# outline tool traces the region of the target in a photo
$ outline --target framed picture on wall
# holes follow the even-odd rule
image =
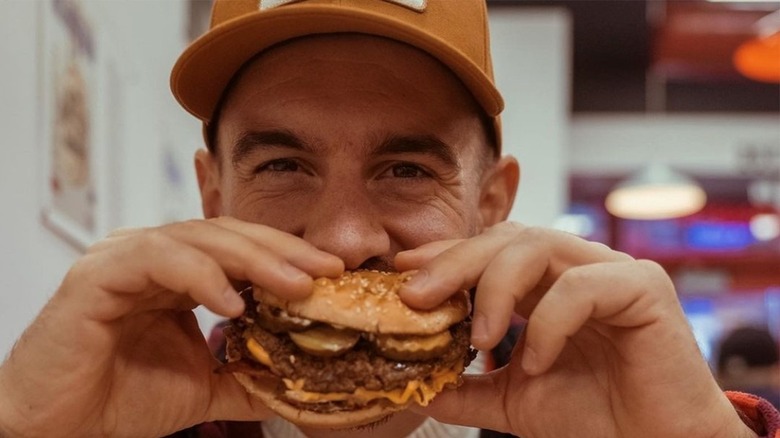
[[[83,2],[72,0],[47,0],[39,4],[40,69],[39,145],[42,167],[40,175],[41,187],[41,216],[45,225],[77,248],[84,249],[103,233],[105,220],[98,189],[101,185],[99,168],[103,153],[100,149],[102,114],[100,106],[101,68],[98,57],[97,39],[90,19]]]

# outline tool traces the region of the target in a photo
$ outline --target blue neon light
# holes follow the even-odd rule
[[[687,246],[692,249],[707,250],[740,250],[756,242],[755,238],[752,234],[748,223],[742,222],[720,222],[697,221],[688,225],[685,230],[685,241]]]

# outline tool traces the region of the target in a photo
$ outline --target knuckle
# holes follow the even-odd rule
[[[206,222],[222,226],[227,226],[233,224],[237,222],[237,219],[234,218],[230,216],[217,216],[219,217],[210,218],[206,220]]]
[[[500,235],[507,235],[512,236],[517,235],[523,232],[528,228],[521,224],[516,222],[505,221],[500,223],[499,223],[490,228],[490,232],[499,234]]]
[[[655,287],[652,289],[658,289],[675,294],[675,289],[672,281],[665,269],[658,263],[652,260],[644,259],[634,261],[639,268],[643,272],[646,284],[651,284],[661,286],[661,288]]]
[[[229,217],[227,216],[216,216],[218,217],[213,217],[205,219],[205,222],[212,224],[219,225],[225,224],[229,222]]]
[[[612,250],[615,255],[622,261],[630,262],[637,261],[634,257],[629,254],[625,252],[614,250]]]
[[[648,275],[654,278],[668,278],[667,274],[664,268],[658,263],[652,260],[646,259],[640,259],[635,261],[635,262],[640,269]]]
[[[513,246],[528,248],[538,253],[540,257],[551,257],[551,252],[550,239],[549,230],[538,227],[523,227],[515,232],[510,241]]]
[[[544,240],[548,238],[548,230],[538,227],[523,227],[519,229],[517,233],[519,238],[526,241],[540,241]]]
[[[506,239],[525,238],[525,236],[533,235],[534,231],[534,227],[528,227],[516,222],[506,221],[494,225],[485,231],[486,234],[504,238]]]
[[[204,225],[206,221],[199,219],[190,219],[186,220],[167,224],[147,230],[153,234],[160,234],[161,240],[164,236],[169,239],[186,241],[189,236],[194,236],[204,231]]]
[[[87,254],[79,259],[74,263],[66,274],[62,284],[74,282],[79,284],[83,279],[87,279],[92,276],[92,272],[94,272],[95,256],[91,254]]]
[[[566,288],[573,287],[582,287],[582,285],[590,283],[593,279],[594,275],[588,267],[588,265],[583,265],[572,267],[563,272],[557,281]]]
[[[134,239],[133,245],[138,252],[137,254],[153,254],[162,252],[169,248],[171,243],[172,238],[168,236],[164,228],[156,228],[140,234]]]
[[[163,227],[163,229],[176,229],[181,230],[185,232],[191,233],[196,231],[202,227],[203,220],[195,219],[191,219],[183,221]]]
[[[595,250],[604,250],[608,251],[611,256],[614,256],[614,261],[621,262],[626,262],[635,261],[635,258],[624,252],[613,249],[606,244],[601,242],[595,241],[588,241],[578,236],[575,236],[579,239],[586,242],[589,248],[593,248]]]
[[[90,255],[94,254],[99,253],[110,247],[114,245],[119,236],[111,237],[109,236],[105,238],[98,241],[87,247],[85,251],[85,255]]]
[[[126,227],[121,227],[111,231],[106,235],[106,239],[121,237],[134,234],[142,229],[138,228]]]
[[[91,285],[99,284],[104,270],[105,261],[99,255],[91,254],[86,254],[77,260],[70,268],[65,275],[56,293],[61,296],[71,296],[83,293]]]

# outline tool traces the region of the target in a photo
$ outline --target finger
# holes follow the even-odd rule
[[[234,317],[243,311],[243,301],[232,288],[222,268],[213,257],[194,247],[178,241],[162,233],[146,233],[127,238],[106,250],[90,254],[81,259],[68,274],[60,290],[62,295],[74,298],[67,301],[83,309],[91,319],[109,321],[117,319],[136,310],[134,304],[154,298],[152,295],[161,295],[160,302],[169,302],[160,291],[169,291],[186,296],[223,316]],[[84,289],[96,291],[92,294],[85,293]],[[97,286],[90,289],[87,285]]]
[[[396,269],[401,272],[412,270],[418,268],[451,247],[463,241],[463,239],[446,240],[431,242],[414,249],[403,251],[396,254],[394,262]]]
[[[399,293],[403,301],[414,307],[425,309],[437,306],[458,290],[471,288],[475,286],[486,266],[492,259],[494,254],[502,249],[508,242],[507,234],[503,229],[494,228],[473,238],[461,241],[442,252],[419,269],[417,273],[409,281],[404,284]]]
[[[344,270],[344,263],[339,257],[321,250],[310,243],[296,236],[263,225],[242,221],[229,217],[221,217],[210,222],[219,226],[233,231],[248,237],[257,243],[280,255],[292,264],[314,277],[338,277]]]
[[[541,300],[529,318],[522,364],[525,371],[530,374],[540,374],[547,370],[555,361],[563,349],[569,337],[580,331],[590,319],[613,327],[628,328],[645,326],[657,321],[663,314],[660,310],[666,308],[663,298],[656,291],[664,289],[656,287],[657,283],[650,277],[656,273],[648,273],[648,264],[641,262],[620,262],[595,264],[574,268],[566,272]]]
[[[610,262],[633,261],[632,257],[625,253],[613,250],[602,243],[590,241],[569,233],[551,229],[529,227],[521,230],[514,242],[527,241],[537,242],[535,248],[543,250],[539,255],[548,258],[546,273],[540,283],[550,286],[565,272],[572,267],[595,263]]]
[[[502,432],[510,432],[510,424],[505,414],[506,410],[503,405],[504,399],[503,395],[507,388],[504,375],[504,370],[500,369],[487,374],[477,375],[467,375],[463,377],[463,384],[456,389],[446,390],[438,394],[426,408],[413,405],[412,410],[434,418],[442,423],[463,425]]]
[[[482,350],[490,350],[499,343],[509,327],[511,319],[519,303],[525,301],[529,292],[534,290],[547,268],[547,258],[538,256],[542,250],[531,248],[539,241],[526,241],[505,247],[491,262],[485,270],[478,284],[474,302],[474,315],[471,341],[475,348]]]
[[[123,228],[118,228],[111,231],[106,235],[106,238],[121,237],[136,234],[142,232],[145,228],[141,228],[121,227]]]
[[[452,294],[455,290],[473,287],[495,255],[510,245],[522,245],[537,252],[535,257],[546,259],[545,270],[540,278],[540,285],[550,285],[564,272],[571,267],[596,262],[633,260],[630,256],[610,249],[603,244],[590,242],[570,234],[548,229],[524,227],[518,224],[504,223],[490,229],[480,235],[462,242],[448,249],[419,269],[418,274],[407,283],[401,291],[401,295],[405,302],[416,307],[429,308],[436,306]],[[528,272],[527,266],[515,265],[514,270]]]
[[[312,291],[312,276],[293,264],[275,251],[246,237],[242,234],[209,222],[199,221],[166,227],[159,231],[179,241],[195,247],[208,254],[220,265],[231,278],[250,281],[283,297],[293,299],[305,297]]]

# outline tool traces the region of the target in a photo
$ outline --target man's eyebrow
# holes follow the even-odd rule
[[[378,155],[411,153],[431,155],[437,158],[446,164],[460,169],[460,164],[451,146],[433,135],[393,135],[384,140],[376,149],[374,153]]]
[[[237,165],[253,151],[259,148],[274,146],[279,146],[299,150],[308,150],[303,141],[290,132],[283,130],[271,130],[255,131],[250,131],[244,132],[239,136],[232,149],[231,157],[231,161],[234,167]]]

